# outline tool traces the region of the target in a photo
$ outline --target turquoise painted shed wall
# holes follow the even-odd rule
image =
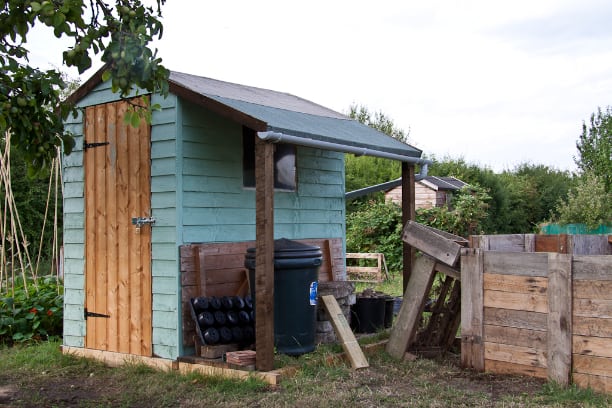
[[[242,187],[242,126],[173,95],[165,99],[154,94],[152,102],[162,105],[162,110],[153,113],[151,135],[151,195],[152,215],[157,220],[152,229],[153,351],[156,356],[174,359],[183,354],[181,323],[179,246],[189,243],[212,242],[235,242],[255,239],[255,190]],[[344,175],[344,153],[297,147],[297,192],[275,192],[275,238],[344,238],[345,224]],[[67,127],[77,137],[76,150],[63,160],[64,180],[65,313],[64,318],[64,345],[84,348],[85,322],[83,318],[84,290],[84,181],[82,144],[84,119],[80,116],[67,122]],[[82,107],[119,100],[105,84],[100,84],[78,103]]]
[[[242,174],[242,125],[209,112],[204,112],[197,105],[185,103],[182,111],[181,142],[184,160],[182,167],[183,186],[182,237],[183,243],[210,242],[235,242],[255,239],[255,192],[253,188],[244,188]],[[307,148],[297,148],[297,174],[298,184],[296,192],[276,191],[275,196],[275,238],[301,239],[306,238],[335,238],[344,236],[345,218],[344,183],[344,154]]]

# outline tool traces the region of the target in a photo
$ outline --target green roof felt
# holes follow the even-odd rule
[[[344,115],[307,100],[290,94],[221,81],[172,71],[169,80],[176,85],[213,100],[229,108],[242,113],[266,123],[267,130],[310,139],[367,149],[411,157],[421,157],[421,151]]]

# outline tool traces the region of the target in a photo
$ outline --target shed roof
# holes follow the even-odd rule
[[[254,129],[260,131],[264,130],[285,133],[295,136],[356,147],[362,147],[372,150],[412,157],[420,157],[421,151],[344,115],[310,101],[291,94],[243,85],[172,71],[170,77],[171,90],[187,90],[215,101],[229,108],[265,123],[266,129]]]
[[[454,177],[446,177],[430,176],[426,176],[421,182],[427,185],[435,190],[439,190],[454,191],[459,190],[468,184]]]
[[[422,151],[387,135],[342,114],[302,98],[286,93],[222,81],[175,71],[171,71],[169,81],[169,91],[175,94],[258,131],[269,131],[283,133],[306,140],[312,140],[365,149],[369,151],[388,153],[409,158],[420,158]],[[75,92],[71,98],[75,103],[101,82],[102,68]]]

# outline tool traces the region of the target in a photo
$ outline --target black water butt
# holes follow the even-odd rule
[[[322,261],[321,247],[308,245],[295,241],[282,238],[274,241],[274,339],[276,350],[280,353],[291,355],[300,355],[314,351],[315,347],[318,271]],[[251,295],[255,307],[255,248],[249,248],[245,256],[245,265],[249,270],[249,278],[251,283]]]

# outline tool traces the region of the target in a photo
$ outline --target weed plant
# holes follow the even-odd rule
[[[63,285],[53,276],[48,276],[38,280],[36,286],[30,278],[26,282],[21,278],[16,278],[12,293],[4,294],[0,299],[0,344],[10,344],[53,339],[62,335],[63,307]]]

